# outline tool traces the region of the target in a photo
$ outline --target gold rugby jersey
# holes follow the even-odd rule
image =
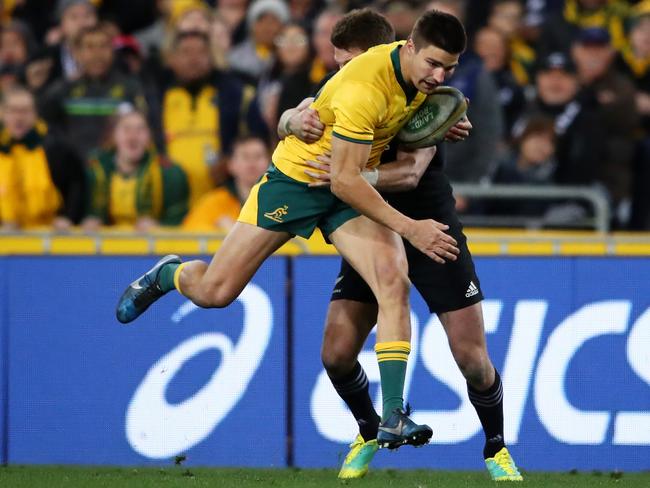
[[[326,126],[320,141],[310,144],[300,141],[296,136],[289,136],[279,143],[272,157],[274,165],[286,175],[301,182],[311,182],[315,180],[304,173],[304,169],[311,169],[304,162],[308,160],[316,160],[317,156],[330,152],[332,137],[338,137],[344,140],[371,145],[371,151],[366,167],[373,168],[379,164],[381,154],[411,115],[423,102],[427,96],[406,84],[401,74],[399,51],[404,41],[374,47],[353,59],[325,84],[310,107],[317,110],[321,121]]]

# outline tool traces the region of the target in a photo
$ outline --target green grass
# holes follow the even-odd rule
[[[281,487],[308,487],[319,488],[351,486],[360,487],[438,488],[490,487],[494,485],[483,472],[468,472],[375,470],[362,480],[342,482],[336,479],[336,470],[264,469],[219,469],[178,467],[161,469],[151,468],[119,468],[40,466],[10,466],[0,468],[0,488],[106,487],[153,487],[208,487],[212,488]],[[650,487],[650,473],[524,473],[525,481],[521,487],[568,487],[572,488],[610,486],[644,488]]]

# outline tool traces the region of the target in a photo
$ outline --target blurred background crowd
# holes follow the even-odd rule
[[[370,6],[387,15],[400,40],[407,37],[420,12],[432,8],[452,13],[465,21],[471,43],[450,83],[470,98],[469,117],[475,127],[469,140],[448,146],[446,169],[452,181],[471,184],[582,185],[599,190],[609,202],[613,229],[650,230],[650,67],[650,1],[605,0],[389,0],[373,2],[357,0],[0,0],[0,111],[0,228],[6,232],[46,226],[61,232],[77,224],[90,233],[104,226],[118,226],[145,232],[165,225],[206,232],[231,226],[252,186],[269,165],[279,116],[309,95],[324,75],[337,68],[329,36],[335,23],[350,9]],[[578,201],[482,201],[457,196],[459,212],[540,216],[550,225],[569,226],[591,211]]]

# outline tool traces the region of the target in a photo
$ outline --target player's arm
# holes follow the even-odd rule
[[[330,173],[332,193],[364,215],[388,227],[401,235],[406,234],[411,224],[411,220],[387,204],[376,190],[361,174],[367,163],[371,149],[371,144],[347,141],[335,136],[332,140],[332,159]]]
[[[437,149],[435,146],[410,151],[398,150],[396,160],[382,164],[375,169],[364,169],[361,174],[373,187],[382,192],[408,191],[416,187],[430,162],[434,158]],[[318,181],[309,185],[313,187],[330,186],[330,171],[332,159],[328,154],[317,157],[317,161],[306,161],[306,164],[319,171],[305,170],[305,173]]]
[[[378,174],[377,182],[375,186],[378,190],[388,192],[407,191],[416,188],[422,176],[435,155],[437,148],[434,146],[429,148],[424,148],[411,151],[406,151],[398,150],[397,157],[395,161],[383,164],[376,169]]]
[[[277,134],[281,140],[290,135],[294,135],[303,141],[309,143],[316,142],[322,136],[324,129],[324,125],[320,121],[316,110],[309,108],[310,104],[314,101],[314,97],[307,97],[297,107],[286,110],[281,116],[278,123]]]
[[[417,248],[439,263],[444,263],[446,259],[455,261],[458,251],[455,240],[444,232],[449,226],[430,220],[414,220],[404,215],[386,203],[379,193],[361,174],[369,158],[371,145],[347,141],[335,136],[332,141],[331,191],[339,198],[367,217],[389,228],[408,240]]]

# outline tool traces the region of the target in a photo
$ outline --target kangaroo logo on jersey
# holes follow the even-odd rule
[[[287,215],[288,211],[288,207],[289,206],[285,205],[282,207],[278,208],[272,212],[268,212],[264,213],[265,217],[279,223],[283,223],[283,216]]]

